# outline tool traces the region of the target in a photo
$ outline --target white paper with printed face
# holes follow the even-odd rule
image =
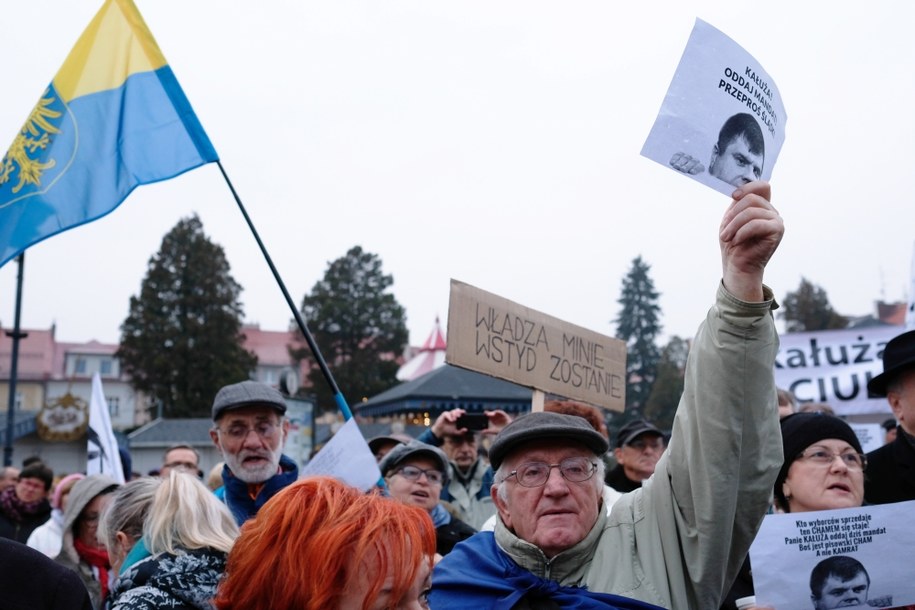
[[[641,152],[644,156],[729,196],[735,188],[752,180],[769,180],[785,136],[786,115],[782,100],[774,81],[756,60],[732,39],[698,18],[660,110]]]
[[[915,509],[915,501],[836,510],[767,515],[749,551],[757,606],[773,606],[780,610],[809,610],[813,608],[877,607],[890,608],[915,604],[915,573],[912,568],[911,549],[915,548],[915,529],[911,522]]]

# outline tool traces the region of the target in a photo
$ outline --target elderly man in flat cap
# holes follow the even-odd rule
[[[763,271],[783,235],[783,221],[769,202],[769,184],[755,182],[738,188],[718,230],[724,272],[715,303],[699,330],[688,360],[684,390],[668,447],[651,478],[616,502],[609,517],[600,505],[604,469],[600,457],[608,448],[608,441],[581,418],[546,411],[521,416],[503,429],[491,447],[490,460],[496,472],[491,492],[499,514],[494,533],[482,532],[459,544],[434,568],[430,604],[435,610],[465,608],[520,609],[560,608],[625,609],[664,608],[706,610],[719,607],[720,599],[736,575],[768,507],[771,488],[783,460],[773,370],[778,341],[771,312],[775,306],[771,291],[762,285]]]
[[[886,397],[898,423],[896,439],[868,454],[865,487],[865,501],[871,504],[884,504],[915,499],[915,331],[908,331],[894,338],[887,343],[883,353],[883,372],[869,381],[868,388],[871,395]]]
[[[294,461],[282,453],[290,423],[285,419],[286,404],[282,395],[273,387],[254,381],[244,381],[222,387],[216,396],[212,408],[213,426],[209,433],[224,460],[222,497],[239,525],[255,515],[260,508],[276,493],[298,479],[298,468]]]

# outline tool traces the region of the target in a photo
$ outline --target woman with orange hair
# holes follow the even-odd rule
[[[334,479],[323,477],[309,477],[290,485],[261,508],[256,517],[246,523],[229,556],[225,578],[218,590],[215,605],[218,610],[272,610],[280,607],[310,610],[417,610],[427,608],[426,594],[431,582],[431,571],[436,542],[432,521],[426,511],[382,496],[377,493],[366,495]]]

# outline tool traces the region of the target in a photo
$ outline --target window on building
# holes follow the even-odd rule
[[[100,375],[106,376],[111,374],[112,370],[112,361],[109,359],[102,359],[100,363]]]
[[[107,405],[108,403],[109,413],[111,417],[118,417],[119,413],[119,397],[106,397]]]
[[[75,364],[74,371],[77,374],[86,374],[86,359],[81,357],[77,357]]]

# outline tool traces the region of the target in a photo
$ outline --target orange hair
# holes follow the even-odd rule
[[[544,411],[553,412],[581,417],[587,421],[596,430],[609,440],[609,433],[600,410],[595,407],[581,403],[567,400],[563,401],[557,400],[549,400],[544,405]]]
[[[389,573],[394,576],[391,599],[401,599],[410,588],[423,561],[431,565],[436,543],[434,527],[427,512],[417,507],[409,506],[374,493],[366,495],[334,479],[326,477],[307,477],[287,487],[261,508],[255,518],[245,523],[228,559],[225,578],[219,587],[214,603],[218,610],[270,610],[280,608],[323,610],[339,607],[340,599],[352,576],[366,570],[365,563],[373,564],[367,572],[371,580],[369,591],[362,608],[366,610],[375,602]]]

